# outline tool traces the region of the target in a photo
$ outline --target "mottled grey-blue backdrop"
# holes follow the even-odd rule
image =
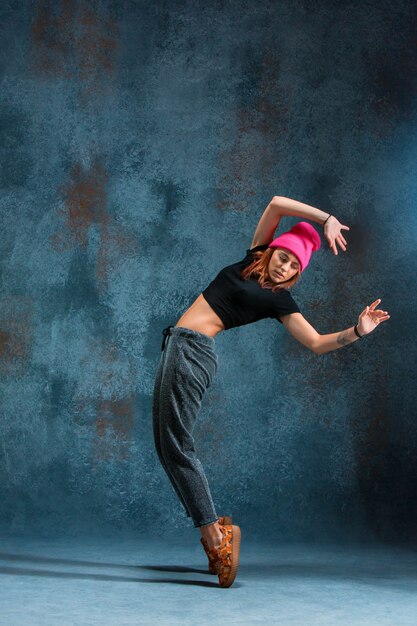
[[[219,514],[230,513],[247,533],[268,531],[278,539],[415,539],[417,524],[417,416],[412,381],[416,371],[416,158],[417,100],[416,3],[409,1],[312,2],[308,0],[107,2],[7,0],[1,5],[1,278],[0,323],[1,374],[0,471],[1,530],[13,532],[139,531],[152,521],[156,533],[191,527],[156,456],[151,429],[152,388],[165,325],[173,324],[220,269],[244,256],[263,210],[274,194],[294,198],[334,214],[349,227],[347,252],[334,256],[316,222],[323,245],[292,292],[306,318],[322,333],[339,331],[355,324],[362,309],[379,296],[392,318],[363,340],[318,358],[294,340],[279,323],[270,319],[219,334],[216,340],[220,368],[206,396],[195,434]],[[289,229],[297,219],[284,217],[279,231]]]

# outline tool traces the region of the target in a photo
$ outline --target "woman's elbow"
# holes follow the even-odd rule
[[[274,195],[270,203],[271,205],[278,206],[280,205],[280,200],[281,202],[282,198],[283,197]]]
[[[322,344],[320,340],[320,335],[313,343],[311,347],[312,352],[318,356],[319,356],[322,354],[323,354],[322,348]]]
[[[300,344],[305,348],[306,348],[311,352],[316,355],[322,354],[321,353],[315,343],[313,343],[305,341],[299,341]]]

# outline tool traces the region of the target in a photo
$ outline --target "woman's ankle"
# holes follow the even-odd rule
[[[202,536],[205,540],[209,548],[218,548],[222,541],[223,536],[218,521],[201,527],[200,529]]]

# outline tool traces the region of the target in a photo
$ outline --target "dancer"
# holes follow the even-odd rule
[[[381,302],[379,298],[366,307],[359,315],[357,324],[342,331],[323,335],[318,333],[304,317],[289,290],[297,281],[308,265],[312,255],[321,245],[320,236],[312,225],[304,221],[298,222],[288,231],[273,239],[282,216],[295,216],[322,224],[325,236],[334,254],[338,254],[338,246],[346,252],[347,243],[341,231],[351,229],[338,221],[336,217],[306,204],[287,198],[274,196],[259,220],[251,245],[243,259],[222,269],[214,279],[177,321],[163,330],[162,352],[156,375],[153,398],[153,423],[155,446],[160,460],[186,512],[201,533],[201,541],[209,560],[209,571],[218,575],[220,587],[230,587],[234,582],[238,569],[241,532],[228,516],[217,516],[207,479],[194,447],[193,431],[203,396],[216,374],[218,362],[215,346],[215,337],[219,332],[267,318],[277,319],[296,340],[318,355],[343,347],[370,333],[382,322],[389,318],[388,312],[375,308]]]

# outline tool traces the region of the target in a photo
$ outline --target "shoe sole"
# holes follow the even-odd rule
[[[226,581],[221,584],[219,582],[219,586],[223,588],[227,588],[231,586],[236,578],[239,561],[240,546],[241,540],[241,531],[239,526],[232,525],[232,563],[231,570],[229,576]]]

